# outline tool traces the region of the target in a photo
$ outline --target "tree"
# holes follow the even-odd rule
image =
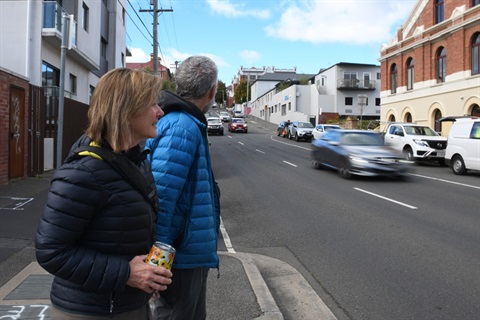
[[[217,85],[217,89],[215,97],[215,102],[218,104],[216,105],[221,105],[227,100],[227,96],[226,87],[225,83],[219,80]]]
[[[246,102],[247,102],[246,95],[247,97],[247,80],[241,80],[235,91],[235,102],[236,104],[240,104]],[[251,88],[249,88],[248,92],[249,100],[251,97]]]

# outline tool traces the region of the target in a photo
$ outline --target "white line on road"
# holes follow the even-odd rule
[[[239,140],[238,142],[240,145],[244,145],[244,143],[240,142]]]
[[[304,147],[290,143],[285,142],[281,141],[278,140],[273,138],[272,136],[271,139],[272,141],[284,144],[290,146],[302,149],[309,151],[311,151],[311,149],[309,148]]]
[[[448,180],[441,179],[432,177],[415,174],[411,174],[411,175],[427,179],[435,180],[447,183],[463,186],[478,189],[480,189],[480,186],[475,186],[461,183]]]
[[[235,251],[232,245],[228,234],[224,226],[222,218],[220,216],[220,228],[224,241],[226,247],[228,252],[231,253],[235,253]]]
[[[298,166],[292,163],[286,161],[282,161],[285,163],[289,165],[294,167],[298,167]]]
[[[256,151],[262,154],[264,154],[266,153],[258,149],[255,149]]]
[[[395,200],[379,195],[359,188],[354,188],[355,190],[363,192],[374,196],[391,202],[407,207],[411,209],[417,209],[417,207],[412,206]]]

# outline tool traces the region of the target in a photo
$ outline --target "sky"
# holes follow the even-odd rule
[[[205,55],[215,61],[219,69],[219,79],[229,86],[241,67],[248,68],[274,67],[278,69],[296,69],[299,74],[318,74],[321,69],[328,68],[340,62],[358,63],[379,65],[380,49],[382,45],[390,42],[399,27],[404,23],[415,6],[416,0],[167,0],[158,0],[158,8],[171,10],[158,13],[158,53],[164,65],[175,71],[175,61],[179,62],[193,55]],[[133,56],[127,58],[127,62],[148,62],[153,51],[153,12],[139,12],[154,9],[150,4],[151,0],[127,0],[127,44]]]

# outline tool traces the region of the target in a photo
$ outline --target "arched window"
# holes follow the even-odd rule
[[[472,0],[472,7],[480,4],[480,0]]]
[[[472,62],[471,69],[472,75],[480,73],[480,33],[476,33],[473,38],[471,51],[472,53]]]
[[[388,119],[388,122],[395,122],[396,120],[394,115],[390,115]]]
[[[443,21],[444,21],[444,1],[442,0],[435,0],[435,23],[437,24]]]
[[[391,72],[391,94],[396,93],[398,84],[398,77],[397,68],[396,64],[392,64],[390,72]]]
[[[405,116],[405,122],[410,123],[412,122],[412,116],[410,112],[408,112]]]
[[[406,65],[407,73],[407,90],[411,90],[413,89],[414,79],[414,63],[413,58],[408,58],[407,61]]]
[[[438,109],[436,109],[434,113],[434,128],[436,132],[441,132],[442,130],[442,123],[439,121],[436,120],[440,120],[438,119],[442,118],[442,114],[440,110]]]
[[[446,50],[444,47],[440,47],[437,51],[436,62],[437,60],[437,82],[445,82],[446,74],[447,61]]]
[[[471,115],[473,116],[477,116],[480,117],[480,106],[478,104],[474,104],[472,107]]]

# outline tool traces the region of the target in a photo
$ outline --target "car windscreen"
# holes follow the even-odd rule
[[[215,119],[210,118],[207,120],[209,124],[220,124],[221,122],[221,120],[219,119],[213,118]]]
[[[428,126],[405,126],[405,131],[407,135],[413,135],[432,136],[438,136],[438,134]]]
[[[372,146],[379,146],[384,144],[382,137],[378,134],[366,133],[344,133],[342,136],[341,140],[341,144],[346,145]]]
[[[309,122],[300,122],[299,124],[298,122],[298,127],[301,128],[314,128],[312,124]]]

